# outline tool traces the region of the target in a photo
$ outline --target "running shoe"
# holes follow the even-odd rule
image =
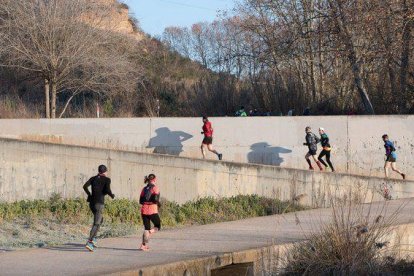
[[[219,161],[220,160],[222,160],[223,155],[222,154],[218,154]]]
[[[94,250],[94,246],[92,242],[93,241],[88,241],[85,247],[91,252],[95,251]]]
[[[93,246],[96,248],[98,247],[97,239],[95,237],[92,241]]]
[[[320,170],[321,171],[323,171],[323,169],[322,165],[318,160],[316,163]]]
[[[149,251],[149,247],[147,245],[141,244],[140,250],[145,251]]]

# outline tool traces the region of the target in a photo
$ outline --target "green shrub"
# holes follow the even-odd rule
[[[160,215],[164,226],[171,227],[179,225],[198,224],[205,224],[242,219],[252,217],[279,214],[288,211],[302,210],[304,208],[288,202],[283,202],[276,199],[271,199],[260,197],[255,195],[249,196],[240,196],[217,199],[211,197],[203,198],[180,205],[176,203],[162,200],[162,205],[160,209]],[[60,195],[54,193],[49,200],[25,200],[12,203],[0,203],[0,219],[9,221],[19,218],[37,218],[54,219],[62,223],[69,224],[86,224],[90,222],[91,216],[88,204],[85,199],[78,198],[72,199],[62,199]],[[105,207],[105,222],[116,224],[118,223],[125,224],[141,225],[142,222],[140,210],[141,206],[137,201],[125,199],[117,199],[115,200],[107,200]]]

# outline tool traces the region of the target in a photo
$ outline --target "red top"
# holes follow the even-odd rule
[[[207,121],[208,122],[205,122],[202,128],[204,133],[205,137],[212,137],[213,135],[213,131],[212,127],[211,122]]]
[[[146,215],[150,215],[157,214],[158,212],[158,205],[152,202],[146,202],[142,205],[141,210],[141,214]],[[153,195],[158,194],[160,193],[159,188],[156,186],[155,185],[152,189],[152,193]],[[141,193],[141,197],[145,196],[144,195],[144,188]]]

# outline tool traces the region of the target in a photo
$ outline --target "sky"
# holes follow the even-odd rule
[[[204,21],[212,22],[216,18],[218,11],[230,10],[234,7],[236,0],[120,0],[130,6],[130,13],[139,20],[140,26],[144,32],[151,34],[153,36],[161,36],[165,28],[169,26],[190,26],[194,23]]]

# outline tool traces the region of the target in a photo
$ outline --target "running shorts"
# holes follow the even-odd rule
[[[396,162],[396,157],[395,157],[391,154],[389,155],[387,155],[386,160],[386,162],[391,162],[392,163]]]
[[[203,142],[202,140],[202,144],[209,145],[211,145],[213,142],[213,137],[204,137]]]
[[[154,227],[158,228],[160,231],[161,227],[161,222],[158,212],[157,214],[147,215],[143,215],[142,213],[142,218],[145,229],[146,230],[151,230],[151,221],[154,225]]]

